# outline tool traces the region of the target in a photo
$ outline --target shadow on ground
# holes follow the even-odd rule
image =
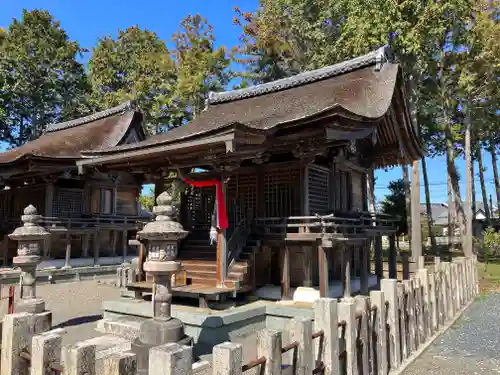
[[[54,329],[59,328],[63,328],[85,324],[95,322],[102,319],[102,315],[89,315],[87,316],[82,316],[70,319],[59,324],[55,326],[53,326]]]

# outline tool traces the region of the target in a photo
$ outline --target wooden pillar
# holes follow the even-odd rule
[[[389,238],[389,255],[388,259],[389,267],[389,278],[392,279],[397,279],[397,256],[395,240],[395,236],[393,233]]]
[[[319,281],[320,297],[328,297],[329,293],[329,279],[328,258],[327,249],[320,245],[318,245],[318,253],[319,275]]]
[[[65,260],[65,264],[63,268],[71,268],[70,262],[71,254],[71,234],[68,228],[68,230],[66,233],[66,247]]]
[[[374,237],[374,246],[375,268],[375,275],[376,275],[378,279],[382,279],[384,277],[383,264],[382,240],[382,239],[380,234],[379,234]]]
[[[110,237],[111,251],[111,256],[114,257],[117,255],[117,231],[113,230],[109,233]]]
[[[351,251],[350,246],[346,245],[342,245],[341,259],[342,257],[342,279],[344,292],[343,295],[344,298],[347,298],[351,297]]]
[[[227,259],[227,243],[226,230],[222,230],[218,229],[217,241],[216,256],[216,271],[217,283],[219,287],[223,287],[225,281],[227,277],[227,271],[228,266]],[[222,188],[224,194],[224,198],[226,198],[227,184],[223,183]],[[226,208],[227,206],[227,199],[226,201]]]
[[[128,255],[128,239],[127,241],[128,236],[128,232],[127,230],[123,230],[122,233],[122,256],[123,262],[125,262]]]
[[[87,258],[89,255],[89,249],[90,235],[89,233],[85,233],[83,237],[82,258]]]
[[[99,264],[99,258],[100,244],[99,231],[96,229],[94,233],[93,244],[93,250],[94,262],[94,266],[98,266]]]
[[[364,246],[363,246],[361,247],[360,248],[361,252],[360,253],[360,267],[361,265],[360,274],[360,290],[361,294],[366,295],[367,295],[369,290],[368,277],[369,273],[368,271],[368,267],[369,263],[366,261],[367,257],[369,261],[369,248]]]
[[[312,247],[308,246],[304,246],[303,249],[304,258],[303,259],[303,273],[304,277],[303,286],[307,287],[311,287],[313,286],[312,279]]]
[[[281,300],[291,300],[290,291],[290,253],[289,248],[290,247],[286,246],[283,248],[282,267],[281,292]]]

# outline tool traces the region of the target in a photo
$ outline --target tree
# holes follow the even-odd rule
[[[118,37],[114,39],[108,36],[99,40],[97,46],[93,48],[92,55],[89,61],[89,78],[92,88],[92,104],[95,109],[103,109],[111,107],[128,100],[135,100],[146,116],[145,122],[147,133],[153,134],[170,127],[178,126],[181,122],[182,112],[175,100],[176,70],[165,42],[159,39],[156,33],[134,26],[118,32]]]
[[[230,61],[224,47],[215,48],[215,37],[212,26],[206,20],[198,14],[193,16],[189,15],[182,21],[178,32],[173,35],[173,41],[176,48],[172,51],[177,71],[177,85],[176,97],[185,109],[185,120],[189,120],[197,115],[204,109],[206,100],[210,91],[220,91],[229,83],[230,75],[227,70]]]
[[[15,19],[6,30],[0,30],[0,125],[3,140],[14,146],[18,146],[39,136],[48,124],[73,118],[86,113],[89,109],[85,106],[88,89],[84,67],[75,59],[84,51],[75,41],[71,41],[66,33],[49,12],[40,10],[24,11],[21,20]]]
[[[391,181],[388,186],[390,194],[386,195],[384,199],[381,204],[381,211],[386,214],[396,217],[398,219],[397,228],[397,234],[398,236],[407,234],[408,232],[407,214],[405,196],[405,185],[403,179],[398,179],[400,180]]]

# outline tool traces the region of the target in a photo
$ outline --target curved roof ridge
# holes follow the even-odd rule
[[[380,69],[382,64],[387,61],[391,60],[391,53],[389,47],[386,45],[364,55],[332,65],[314,70],[308,71],[295,75],[277,80],[245,88],[222,92],[210,92],[207,105],[222,103],[252,97],[291,88],[329,78],[371,65],[376,65],[376,69]]]
[[[135,101],[131,100],[108,109],[79,118],[67,121],[61,123],[49,124],[46,129],[44,133],[50,133],[78,126],[94,121],[114,115],[125,111],[131,109],[135,109],[136,105]]]

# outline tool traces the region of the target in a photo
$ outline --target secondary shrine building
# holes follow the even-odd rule
[[[139,142],[87,152],[85,158],[76,162],[82,175],[94,170],[130,173],[159,187],[169,173],[178,169],[187,179],[210,185],[210,180],[222,182],[229,228],[220,231],[218,244],[210,245],[209,233],[214,221],[215,187],[186,187],[182,188],[180,222],[191,233],[182,244],[179,253],[185,275],[177,280],[187,286],[224,288],[239,291],[249,290],[264,285],[281,285],[283,298],[289,297],[294,286],[319,287],[321,295],[328,295],[328,284],[334,279],[360,277],[363,285],[370,271],[369,243],[374,237],[395,233],[391,220],[367,213],[367,178],[374,169],[409,163],[422,157],[423,151],[418,130],[410,118],[408,95],[400,65],[391,60],[390,51],[382,48],[371,53],[331,66],[248,88],[219,93],[211,93],[205,110],[193,122]],[[380,274],[382,258],[379,251],[374,261]]]
[[[84,151],[107,148],[144,140],[145,136],[142,125],[143,115],[134,108],[133,103],[125,103],[116,107],[67,122],[49,125],[41,136],[19,147],[0,154],[0,225],[1,257],[4,265],[9,264],[16,253],[16,243],[6,236],[20,225],[22,212],[30,204],[36,207],[39,214],[43,215],[42,224],[53,234],[43,247],[44,261],[41,266],[85,266],[119,264],[127,257],[128,238],[134,238],[140,222],[148,219],[138,217],[137,197],[140,193],[142,181],[128,171],[112,171],[93,168],[84,176],[78,175],[76,161],[82,159]]]

